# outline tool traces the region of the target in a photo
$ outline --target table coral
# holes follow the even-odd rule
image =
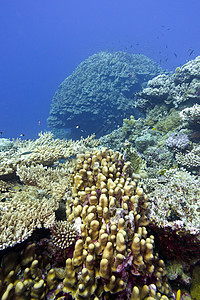
[[[12,148],[8,151],[0,151],[0,179],[6,179],[16,178],[16,170],[23,165],[29,167],[32,165],[36,165],[51,166],[57,161],[61,159],[66,159],[82,151],[86,151],[86,149],[90,149],[100,144],[98,141],[94,139],[94,135],[78,141],[67,140],[63,140],[55,139],[51,132],[47,132],[43,133],[41,132],[38,139],[34,140],[23,140],[17,139],[14,143]]]

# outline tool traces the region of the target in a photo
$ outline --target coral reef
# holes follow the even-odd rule
[[[53,224],[55,219],[55,215],[54,211],[57,209],[58,205],[55,200],[47,198],[47,195],[45,195],[34,187],[24,187],[22,191],[17,191],[14,193],[7,192],[3,193],[4,197],[0,202],[0,250],[10,247],[27,239],[33,232],[37,228],[43,228],[41,227],[49,228]]]
[[[108,133],[117,127],[122,121],[125,114],[130,115],[135,111],[134,106],[134,94],[141,89],[145,82],[157,75],[164,72],[158,65],[144,55],[137,55],[119,51],[120,52],[100,52],[91,56],[81,63],[70,76],[65,79],[58,88],[52,100],[50,112],[48,119],[48,125],[52,128],[71,128],[73,138],[83,136],[94,133],[100,135]],[[76,129],[77,124],[80,126],[81,130]]]
[[[129,162],[124,162],[122,154],[104,148],[96,150],[77,155],[70,167],[70,173],[66,175],[69,184],[64,196],[66,207],[66,221],[55,222],[49,227],[52,234],[50,240],[44,239],[37,243],[30,244],[22,251],[12,251],[3,256],[0,275],[0,293],[1,299],[9,299],[13,297],[23,299],[49,299],[49,297],[57,299],[96,299],[122,299],[158,299],[172,299],[172,292],[167,279],[164,261],[160,259],[155,247],[154,236],[148,233],[147,228],[149,222],[147,218],[147,196],[139,182],[133,180],[131,167]],[[65,266],[61,252],[67,250],[67,257]],[[27,186],[38,190],[38,180],[34,179],[34,186]],[[80,236],[76,241],[75,228]],[[69,242],[65,241],[65,237]],[[52,247],[56,247],[59,251]]]
[[[148,108],[153,108],[159,101],[159,103],[177,107],[181,104],[188,102],[192,103],[199,102],[200,100],[200,55],[195,59],[190,61],[175,71],[175,73],[171,76],[164,74],[159,75],[148,82],[147,88],[146,88],[137,94],[138,98],[137,104],[136,106],[144,111]]]

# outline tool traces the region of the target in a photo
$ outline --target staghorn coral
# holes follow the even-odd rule
[[[56,140],[53,137],[50,133],[41,133],[39,138],[34,141],[25,141],[17,140],[12,149],[8,152],[2,153],[0,165],[1,171],[1,177],[5,180],[1,180],[0,211],[1,215],[0,222],[1,231],[0,232],[0,249],[4,249],[26,240],[32,234],[35,229],[43,227],[49,228],[54,223],[55,217],[55,213],[59,208],[58,216],[63,214],[61,206],[62,202],[69,187],[69,179],[70,167],[73,161],[68,159],[63,163],[57,162],[61,158],[68,158],[80,151],[83,151],[93,144],[90,137],[77,142]],[[12,183],[8,181],[7,175],[12,174],[16,181]]]
[[[58,206],[55,200],[51,199],[47,199],[44,195],[39,193],[36,188],[30,187],[26,187],[21,191],[17,191],[12,196],[10,192],[4,194],[4,201],[0,201],[0,250],[10,247],[27,239],[33,232],[37,228],[43,228],[41,227],[49,228],[53,224],[55,219],[55,215],[54,211]]]

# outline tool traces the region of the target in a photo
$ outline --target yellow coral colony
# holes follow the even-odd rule
[[[147,196],[144,192],[143,188],[138,186],[131,178],[131,168],[129,162],[124,162],[121,153],[111,151],[104,148],[90,153],[77,155],[76,165],[71,177],[72,191],[72,197],[68,199],[66,209],[68,220],[81,220],[80,225],[81,237],[76,243],[72,259],[67,259],[63,291],[71,294],[74,299],[89,299],[94,295],[100,300],[103,292],[114,294],[124,290],[132,275],[134,283],[131,299],[143,299],[148,296],[151,299],[169,299],[166,297],[171,295],[171,291],[167,282],[164,262],[158,258],[158,254],[154,254],[154,238],[151,234],[149,237],[146,228],[148,221],[146,215],[147,205],[146,200]],[[146,283],[148,278],[154,277],[156,284],[144,285],[131,272],[145,276]]]

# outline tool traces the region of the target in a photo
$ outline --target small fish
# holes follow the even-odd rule
[[[189,52],[189,56],[191,56],[193,54],[194,50],[191,50],[190,54]]]
[[[80,127],[80,125],[78,125],[77,124],[76,129],[79,129]]]
[[[166,63],[168,60],[168,58],[166,58],[165,61]]]
[[[177,55],[174,51],[174,55],[177,59]]]
[[[4,134],[2,133],[4,132],[0,132],[0,135]]]
[[[12,185],[11,190],[16,191],[21,191],[22,190],[21,187],[20,187],[16,185],[17,186],[13,186]]]
[[[156,130],[155,126],[154,128],[153,126],[152,130]]]
[[[23,133],[19,135],[22,137],[25,135]]]
[[[20,154],[22,156],[23,155],[27,155],[32,153],[32,151],[27,151]]]
[[[42,121],[38,120],[38,125],[41,126],[41,122]]]
[[[181,291],[180,288],[177,292],[176,296],[176,300],[180,300],[181,298]]]

